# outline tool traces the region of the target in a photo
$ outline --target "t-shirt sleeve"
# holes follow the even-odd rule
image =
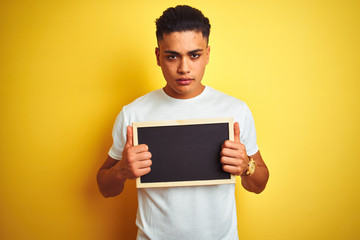
[[[121,160],[122,156],[122,152],[125,144],[126,142],[126,137],[127,127],[129,124],[127,119],[126,116],[125,108],[124,107],[117,117],[113,127],[112,136],[113,140],[113,144],[108,153],[110,157],[117,160]]]
[[[240,139],[241,143],[245,145],[247,153],[250,156],[255,154],[259,149],[257,143],[257,139],[254,120],[251,112],[248,106],[244,103],[243,106],[244,117],[243,120],[243,126],[240,125]]]

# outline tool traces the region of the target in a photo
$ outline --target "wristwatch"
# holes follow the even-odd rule
[[[251,176],[255,171],[256,165],[254,160],[250,157],[249,156],[249,160],[247,168],[245,172],[246,177],[247,176]]]

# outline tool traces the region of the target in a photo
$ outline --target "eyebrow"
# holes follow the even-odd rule
[[[167,53],[175,55],[179,55],[181,54],[175,51],[170,50],[166,50],[166,51],[163,52],[166,53]],[[193,54],[198,52],[202,52],[204,50],[202,49],[194,49],[196,50],[189,51],[188,54]]]

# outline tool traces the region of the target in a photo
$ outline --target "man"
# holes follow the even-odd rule
[[[234,126],[234,141],[225,141],[222,147],[220,160],[224,171],[240,176],[243,187],[248,191],[259,193],[265,188],[269,174],[256,143],[256,134],[253,118],[249,109],[244,102],[215,90],[201,83],[206,66],[209,60],[210,50],[208,43],[210,28],[209,20],[198,10],[187,6],[178,6],[166,10],[160,18],[156,20],[158,46],[155,51],[158,64],[161,68],[167,85],[163,88],[146,94],[123,108],[116,120],[113,131],[113,145],[105,162],[98,172],[98,183],[101,193],[106,197],[118,196],[123,190],[125,181],[145,175],[151,171],[151,149],[146,145],[133,146],[132,131],[131,122],[233,117],[236,122]],[[195,239],[222,239],[231,240],[238,239],[234,184],[186,187],[138,189],[138,210],[136,223],[138,227],[138,239],[182,239],[186,240]],[[254,167],[253,161],[256,166],[254,173]]]

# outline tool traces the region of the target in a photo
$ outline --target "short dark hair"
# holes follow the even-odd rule
[[[193,31],[193,30],[202,32],[203,37],[209,40],[210,28],[211,26],[209,22],[209,19],[205,17],[201,11],[195,8],[185,5],[177,5],[179,6],[169,8],[163,12],[162,16],[156,20],[156,36],[158,41],[163,39],[163,34],[166,34],[174,32],[189,31]]]

